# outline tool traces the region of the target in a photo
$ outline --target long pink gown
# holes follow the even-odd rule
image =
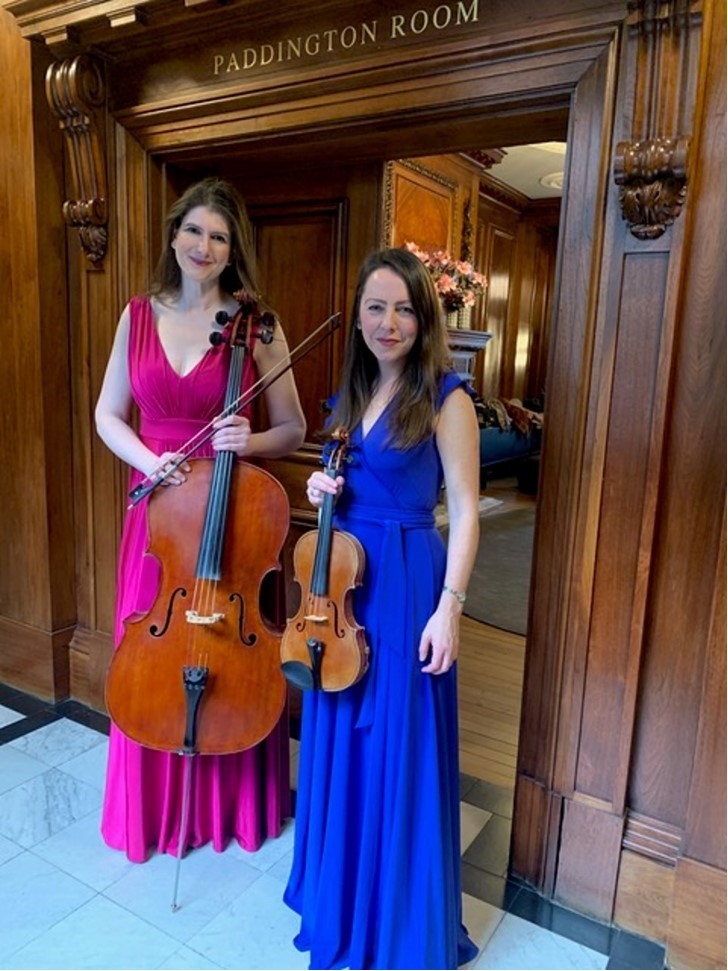
[[[287,714],[285,710],[280,722],[264,742],[244,752],[222,756],[197,756],[194,760],[187,845],[195,847],[211,842],[216,851],[222,851],[233,838],[247,851],[255,851],[267,837],[277,836],[291,811]],[[160,343],[150,302],[145,296],[130,301],[129,379],[140,417],[139,436],[156,454],[177,450],[222,410],[227,379],[230,350],[227,344],[211,347],[196,367],[183,378],[173,370]],[[183,760],[179,755],[144,748],[123,735],[112,722],[101,829],[104,840],[110,847],[121,850],[134,862],[144,862],[153,850],[177,854],[182,803]],[[145,500],[127,511],[122,534],[119,561],[114,645],[118,648],[124,634],[124,619],[150,608],[156,596],[158,580],[156,561],[144,555],[148,545]],[[257,377],[251,355],[246,356],[241,391],[251,385]],[[209,441],[195,454],[213,456]],[[140,472],[132,471],[130,489],[142,479]]]

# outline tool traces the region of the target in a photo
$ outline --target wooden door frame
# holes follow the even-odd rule
[[[593,553],[595,548],[605,428],[592,426],[593,441],[586,443],[589,412],[610,374],[610,354],[593,354],[601,326],[599,313],[605,233],[618,231],[614,221],[606,225],[607,199],[617,192],[610,179],[620,33],[614,21],[552,40],[546,49],[501,62],[485,56],[475,67],[472,48],[465,64],[443,52],[428,61],[428,76],[437,75],[437,84],[417,83],[417,65],[401,72],[408,80],[389,83],[386,93],[368,87],[333,107],[331,97],[307,98],[303,104],[267,105],[264,121],[254,108],[242,108],[232,99],[229,114],[217,113],[209,122],[198,116],[176,127],[167,125],[170,107],[122,112],[116,119],[118,135],[141,146],[134,157],[135,173],[120,168],[116,176],[127,184],[123,205],[115,209],[120,239],[129,239],[133,226],[149,224],[152,200],[164,197],[164,163],[183,164],[200,156],[210,142],[222,143],[242,159],[319,137],[322,130],[335,123],[338,145],[356,145],[359,152],[375,139],[378,153],[386,145],[392,158],[422,153],[427,132],[427,149],[431,153],[433,131],[443,152],[465,148],[481,124],[495,145],[514,140],[524,123],[534,139],[552,130],[555,118],[569,117],[567,168],[557,264],[547,392],[547,422],[544,434],[532,580],[512,858],[513,871],[549,892],[553,887],[562,799],[574,788],[567,769],[578,726],[591,596]],[[421,123],[397,134],[402,122],[414,109]],[[458,91],[459,108],[454,116],[448,92]]]

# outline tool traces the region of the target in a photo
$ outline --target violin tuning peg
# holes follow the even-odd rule
[[[210,343],[214,346],[218,346],[225,342],[225,336],[219,332],[215,331],[210,334],[209,339]]]
[[[228,313],[224,310],[219,310],[215,315],[215,320],[217,324],[221,326],[225,326],[232,319]]]

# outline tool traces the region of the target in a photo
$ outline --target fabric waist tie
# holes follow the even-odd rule
[[[141,439],[170,440],[188,441],[199,434],[208,427],[209,423],[201,419],[185,418],[154,419],[142,417],[140,421],[139,432]]]
[[[404,532],[417,529],[432,529],[436,526],[434,512],[412,511],[354,503],[346,509],[346,519],[352,521],[362,521],[380,526],[384,532],[379,559],[379,572],[374,594],[375,616],[386,621],[386,629],[366,632],[372,639],[376,636],[378,650],[388,650],[400,658],[405,659],[406,619],[409,613],[406,598],[408,583],[402,581],[405,576]],[[358,729],[372,725],[376,704],[376,677],[367,677],[359,713],[356,722]],[[373,654],[372,664],[377,665],[376,651],[370,641]],[[347,524],[342,523],[341,527],[345,529]]]

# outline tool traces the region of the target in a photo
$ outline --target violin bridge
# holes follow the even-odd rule
[[[326,623],[328,619],[327,615],[308,614],[304,616],[304,620],[314,623],[322,624]]]
[[[195,610],[186,610],[186,621],[191,624],[206,625],[210,625],[218,622],[224,619],[225,615],[221,612],[217,612],[210,615],[201,615]]]

